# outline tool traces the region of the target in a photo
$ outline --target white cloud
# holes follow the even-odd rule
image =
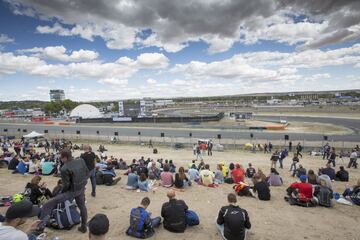
[[[13,43],[15,40],[7,35],[5,34],[0,34],[0,45],[2,44]]]
[[[147,79],[147,83],[150,85],[153,85],[157,83],[158,82],[154,79],[151,78]]]
[[[102,79],[97,82],[104,84],[108,84],[116,86],[127,86],[128,84],[128,80],[126,79],[109,78],[108,78],[104,78],[106,79]]]
[[[19,53],[29,53],[41,58],[49,59],[58,61],[67,62],[83,62],[95,60],[99,55],[98,53],[93,51],[80,49],[79,51],[72,51],[71,54],[67,54],[67,49],[63,46],[48,46],[50,47],[40,48],[36,47],[31,49],[26,49],[18,50]]]
[[[164,55],[160,53],[143,53],[137,57],[137,64],[142,68],[153,68],[151,69],[160,68],[165,68],[167,67],[169,63],[169,59]]]

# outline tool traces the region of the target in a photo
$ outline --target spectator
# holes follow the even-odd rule
[[[234,169],[231,173],[234,184],[235,183],[243,182],[245,177],[245,172],[243,168],[242,168],[240,164],[236,164],[235,167],[235,171]]]
[[[109,227],[109,220],[105,214],[97,214],[89,221],[88,225],[89,229],[89,240],[105,240],[106,238],[106,234],[108,233]]]
[[[300,178],[300,176],[305,175],[305,177],[307,173],[305,168],[300,164],[298,169],[295,170],[292,176],[294,177],[296,174],[296,177]]]
[[[350,155],[350,160],[348,166],[348,168],[355,167],[353,168],[357,168],[357,157],[358,157],[357,153],[355,149],[353,149],[351,154]]]
[[[29,200],[24,200],[20,202],[9,207],[6,212],[5,217],[5,222],[0,224],[0,239],[7,240],[32,240],[36,239],[34,232],[38,230],[38,228],[40,221],[36,221],[32,223],[29,229],[25,232],[17,229],[28,220],[27,219],[38,215],[40,211],[38,207],[33,205]]]
[[[279,174],[276,170],[275,168],[271,168],[271,170],[270,175],[266,178],[268,179],[267,182],[270,186],[281,186],[283,183],[283,181]]]
[[[96,174],[95,163],[96,165],[95,158],[95,154],[96,153],[92,152],[91,147],[87,144],[86,143],[83,147],[84,153],[81,154],[80,159],[81,157],[84,161],[89,171],[91,184],[92,187],[91,196],[95,197],[96,195]]]
[[[189,177],[191,182],[192,181],[198,182],[200,178],[199,172],[196,167],[197,166],[193,165],[192,166],[188,171]]]
[[[250,164],[249,162],[248,167],[246,170],[246,177],[248,178],[252,178],[256,172],[255,168],[253,168],[251,162]]]
[[[337,181],[348,182],[349,180],[349,175],[348,171],[345,170],[343,166],[340,166],[340,170],[336,173],[335,180]]]
[[[169,172],[169,167],[168,165],[164,165],[164,167],[163,171],[160,176],[161,179],[161,183],[163,187],[172,187],[173,185],[173,176],[171,172]]]
[[[251,225],[248,214],[246,210],[241,208],[237,204],[236,194],[230,193],[227,198],[229,205],[221,208],[218,215],[217,222],[217,226],[221,235],[224,239],[231,240],[244,240],[246,237],[246,229],[250,229]]]
[[[308,183],[307,184],[307,179],[306,175],[301,175],[300,178],[300,183],[295,182],[291,184],[289,188],[287,189],[288,197],[284,197],[286,198],[284,199],[290,203],[290,205],[297,205],[301,206],[308,207],[313,205],[312,201],[313,199],[313,192],[312,185]]]
[[[308,178],[308,183],[309,183],[313,185],[317,185],[318,183],[318,178],[316,174],[315,175],[314,171],[310,169],[309,171],[308,169],[307,180]]]
[[[57,205],[57,204],[62,203],[66,200],[74,198],[78,207],[79,207],[81,216],[81,226],[77,229],[84,234],[87,230],[86,223],[87,225],[87,211],[85,203],[85,187],[87,183],[89,176],[89,172],[87,167],[84,161],[79,160],[75,160],[72,158],[71,151],[67,149],[61,151],[61,160],[64,164],[61,170],[61,177],[63,185],[62,193],[59,194],[45,203],[43,206],[40,218],[42,220],[49,217],[51,212]]]
[[[205,169],[200,171],[200,175],[201,183],[205,186],[209,186],[213,184],[214,184],[214,180],[215,176],[213,172],[210,171],[210,167],[209,164],[206,164],[205,167]]]
[[[152,219],[151,218],[151,213],[147,212],[146,210],[150,204],[150,200],[148,197],[144,197],[141,201],[140,206],[136,208],[131,209],[130,216],[130,226],[126,232],[127,235],[135,237],[144,239],[153,236],[155,232],[154,229],[155,228],[159,226],[161,222],[161,218],[160,217],[156,217]]]
[[[333,167],[337,166],[336,165],[336,159],[337,155],[335,151],[335,149],[336,148],[332,147],[330,155],[328,159],[328,164],[332,163]]]
[[[328,187],[327,186],[326,181],[322,179],[321,181],[320,179],[320,185],[319,185],[315,187],[314,196],[315,201],[321,206],[328,207],[332,207],[332,203],[331,200],[333,197],[333,191]]]
[[[44,183],[44,182],[40,184],[41,178],[40,176],[34,176],[29,184],[28,182],[25,188],[25,192],[24,195],[29,198],[30,201],[35,205],[39,205],[41,204],[52,197],[52,194],[48,188],[46,188],[46,183]]]
[[[222,170],[223,165],[222,164],[218,164],[217,167],[217,171],[216,169],[215,174],[214,183],[217,184],[223,184],[224,182],[224,176]]]
[[[271,168],[276,168],[276,164],[280,156],[279,157],[279,153],[280,152],[276,151],[272,154],[270,161],[271,159]]]
[[[128,175],[127,186],[126,184],[126,189],[131,190],[136,190],[138,187],[138,175],[132,172],[131,171]]]
[[[183,200],[177,200],[175,197],[175,191],[170,189],[167,193],[167,197],[169,198],[169,202],[167,202],[162,205],[161,214],[164,220],[163,224],[165,229],[171,232],[180,233],[184,232],[187,226],[198,225],[199,221],[197,216],[195,212],[188,210],[188,206],[186,204]]]
[[[259,200],[267,201],[270,200],[271,196],[270,194],[270,190],[269,186],[267,182],[263,181],[260,179],[256,179],[256,183],[254,185],[253,189],[254,193],[258,193],[258,196]]]
[[[335,171],[332,167],[331,169],[331,166],[328,162],[326,165],[326,168],[321,168],[319,172],[320,172],[320,175],[325,174],[329,176],[331,180],[334,180],[336,176]]]

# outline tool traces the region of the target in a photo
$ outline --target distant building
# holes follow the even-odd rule
[[[50,90],[50,101],[60,101],[65,100],[65,95],[64,90],[56,89],[54,90]]]

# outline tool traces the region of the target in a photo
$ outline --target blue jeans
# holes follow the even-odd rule
[[[92,194],[95,194],[96,192],[96,170],[94,167],[94,169],[90,171],[90,179],[92,187]]]
[[[38,237],[33,234],[28,234],[28,240],[36,240],[37,238]]]
[[[160,226],[161,221],[161,217],[156,217],[152,219],[151,218],[152,227],[155,228]]]
[[[215,222],[216,225],[220,234],[221,234],[222,239],[226,240],[226,238],[224,236],[224,224],[220,225],[216,223],[218,222]]]

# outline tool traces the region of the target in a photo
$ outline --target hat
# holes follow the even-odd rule
[[[109,221],[106,215],[104,214],[97,214],[89,221],[88,225],[90,233],[97,236],[101,235],[105,235],[108,232],[109,228]]]
[[[29,200],[24,200],[20,202],[12,205],[13,206],[9,207],[6,213],[5,217],[10,220],[12,219],[28,217],[33,217],[38,215],[40,211],[40,209],[38,206],[34,206]]]
[[[235,166],[236,168],[240,168],[240,164],[237,163]]]
[[[301,183],[302,182],[306,182],[307,180],[307,176],[305,175],[301,175],[300,178]]]

